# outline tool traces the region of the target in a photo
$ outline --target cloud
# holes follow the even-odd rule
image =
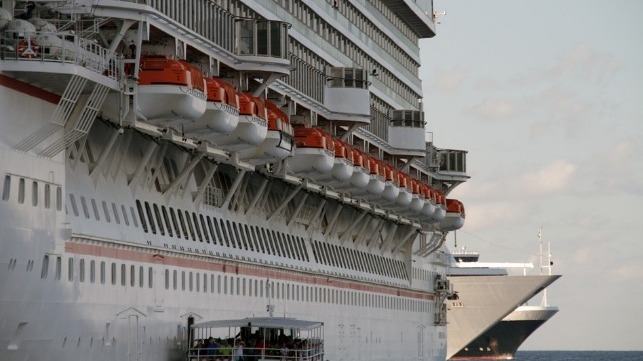
[[[467,72],[462,68],[458,68],[445,71],[444,70],[437,72],[437,75],[435,75],[435,85],[440,92],[455,92],[461,89],[465,81],[467,76]]]
[[[637,264],[631,264],[629,265],[622,265],[611,271],[613,275],[617,278],[621,280],[636,280],[640,279],[643,280],[643,265]]]
[[[558,62],[548,69],[544,74],[552,78],[557,78],[567,75],[578,77],[601,80],[617,72],[620,68],[612,56],[608,54],[598,52],[591,49],[583,44],[578,44],[568,53],[559,59]]]
[[[577,170],[577,166],[564,160],[559,159],[548,165],[534,172],[526,174],[520,177],[520,187],[522,191],[528,194],[540,195],[558,192],[567,189]]]
[[[493,121],[511,119],[517,116],[519,107],[515,102],[507,100],[484,100],[483,102],[473,107],[473,113],[482,118]]]
[[[517,202],[508,201],[504,202],[468,202],[465,206],[467,216],[466,221],[466,229],[471,230],[482,229],[491,225],[498,224],[507,224],[507,222],[515,222],[524,219],[528,211],[524,204]]]

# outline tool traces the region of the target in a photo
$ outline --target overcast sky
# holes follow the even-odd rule
[[[421,40],[423,66],[421,70],[429,130],[437,147],[469,150],[467,169],[471,179],[450,195],[464,202],[467,216],[464,228],[457,233],[458,244],[480,252],[483,261],[537,261],[539,227],[543,227],[543,240],[552,242],[554,271],[563,275],[549,290],[549,303],[560,307],[560,312],[528,339],[521,349],[580,350],[643,350],[643,298],[643,1],[631,0],[599,1],[588,0],[500,1],[435,0],[435,10],[448,12],[441,19],[436,38]],[[448,239],[450,246],[454,243],[452,234]]]

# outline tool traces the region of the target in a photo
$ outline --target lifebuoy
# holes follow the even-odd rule
[[[30,59],[38,56],[40,48],[38,43],[34,39],[30,38],[27,38],[20,41],[18,48],[18,53],[21,57]]]

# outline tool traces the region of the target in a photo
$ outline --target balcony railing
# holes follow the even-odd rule
[[[28,62],[45,62],[73,64],[83,67],[114,80],[120,80],[122,65],[122,57],[90,40],[85,39],[78,36],[64,33],[46,32],[27,32],[3,31],[0,40],[0,60],[12,60]]]

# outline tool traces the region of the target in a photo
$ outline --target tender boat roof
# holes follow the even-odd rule
[[[292,318],[274,317],[256,317],[254,318],[233,319],[227,320],[218,320],[196,323],[190,327],[195,328],[213,328],[236,327],[244,327],[249,326],[253,327],[276,328],[292,328],[304,330],[311,330],[323,326],[323,323],[318,321],[312,321],[300,320]]]

